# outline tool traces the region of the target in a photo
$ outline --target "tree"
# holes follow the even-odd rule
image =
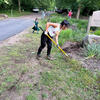
[[[0,9],[2,9],[0,10],[5,9],[11,6],[12,2],[12,0],[0,0]]]
[[[18,5],[19,11],[21,14],[21,4],[20,0],[18,0]]]
[[[96,9],[95,6],[97,7],[97,4],[98,0],[76,0],[78,7],[76,18],[79,19],[80,13],[82,8],[88,7],[88,6],[92,7],[93,10],[93,8]]]
[[[55,4],[55,0],[35,0],[35,2],[36,6],[37,6],[44,9],[54,8]]]
[[[85,7],[87,7],[91,10],[92,9],[96,10],[100,9],[100,0],[56,0],[56,6],[59,8],[64,8],[73,9],[76,13],[76,18],[79,19],[80,15],[80,14]]]

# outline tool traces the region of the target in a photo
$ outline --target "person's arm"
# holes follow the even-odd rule
[[[51,26],[53,26],[55,28],[59,25],[56,23],[47,22],[46,27],[46,32],[48,32],[48,28]]]
[[[59,45],[58,40],[58,39],[60,32],[57,32],[56,35],[56,37],[55,37],[57,45]]]

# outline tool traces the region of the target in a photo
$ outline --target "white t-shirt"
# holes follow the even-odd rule
[[[48,30],[50,36],[53,37],[56,35],[56,32],[60,32],[61,31],[60,26],[60,25],[59,23],[58,27],[55,28],[52,26],[49,27]]]

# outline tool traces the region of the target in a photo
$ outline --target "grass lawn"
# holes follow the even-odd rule
[[[12,14],[11,15],[11,10],[2,10],[1,12],[0,10],[0,14],[6,14],[10,17],[17,17],[27,15],[31,14],[32,12],[25,11],[20,13],[18,13],[20,12],[16,10],[12,10]]]
[[[6,99],[8,100],[12,100],[17,99],[21,96],[27,100],[100,100],[100,73],[99,71],[94,73],[87,69],[82,66],[81,65],[78,61],[71,59],[65,58],[57,49],[53,44],[52,55],[57,59],[53,61],[49,61],[45,59],[46,53],[46,48],[42,53],[42,58],[39,62],[36,58],[37,49],[38,49],[40,42],[40,38],[41,34],[31,34],[32,30],[30,28],[30,31],[22,37],[22,38],[16,45],[8,46],[0,48],[0,100]],[[43,24],[44,23],[40,22],[42,26]],[[13,95],[15,96],[13,98],[12,94]]]

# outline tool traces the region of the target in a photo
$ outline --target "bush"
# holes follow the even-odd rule
[[[98,30],[94,32],[95,35],[99,35],[100,37],[100,30]]]
[[[80,32],[86,32],[86,30],[88,22],[87,20],[77,20],[74,18],[70,19],[67,17],[66,17],[59,15],[54,15],[56,16],[52,15],[54,16],[50,17],[50,22],[58,23],[62,23],[60,22],[63,21],[65,19],[69,21],[71,26],[72,24],[73,26],[73,24],[77,26],[78,30],[80,30]]]
[[[62,45],[63,45],[63,42],[64,44],[67,40],[70,41],[82,41],[83,38],[86,34],[85,33],[87,25],[87,22],[89,21],[83,20],[79,20],[73,19],[75,18],[70,19],[67,17],[61,15],[55,14],[54,14],[50,16],[50,20],[48,21],[55,23],[60,23],[65,19],[69,21],[71,26],[73,24],[77,26],[77,30],[68,29],[64,31],[61,32],[59,36],[59,44]],[[42,20],[40,23],[45,30],[45,26],[49,18],[45,18],[47,19]]]
[[[50,18],[50,22],[59,23],[60,23],[66,18],[59,16],[53,16]]]
[[[62,31],[59,36],[59,44],[62,45],[63,45],[63,42],[64,44],[67,40],[71,41],[75,41],[79,42],[80,41],[84,39],[82,38],[86,35],[84,33],[80,33],[80,31],[78,30],[72,31],[74,30],[69,29],[65,31]]]
[[[68,19],[68,20],[71,24],[75,24],[77,26],[78,30],[83,31],[81,32],[86,32],[86,30],[88,22],[87,20],[77,20],[73,18],[72,19]]]

